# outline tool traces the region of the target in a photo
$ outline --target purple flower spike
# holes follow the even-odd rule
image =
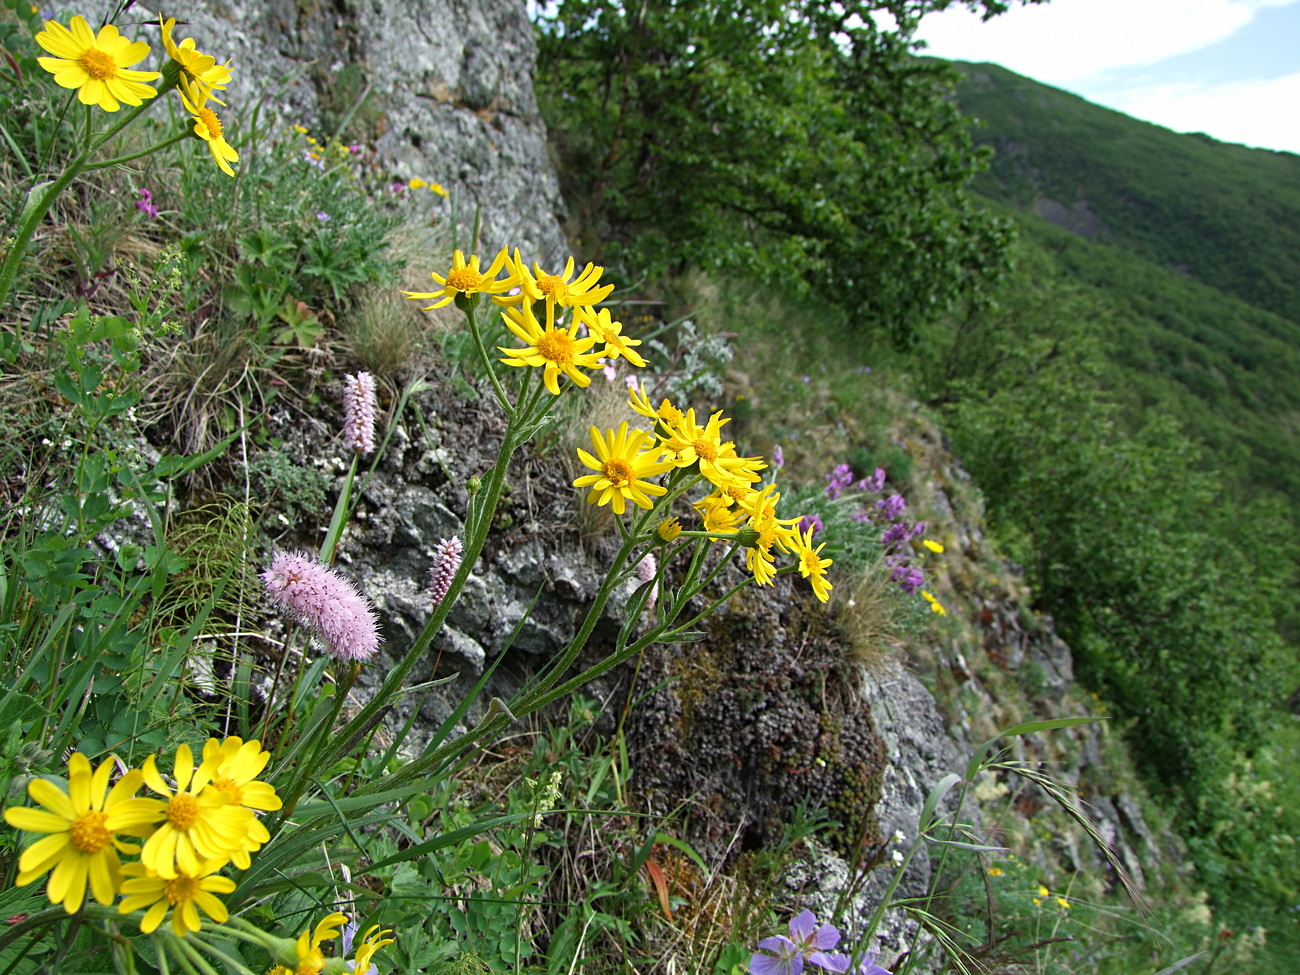
[[[374,377],[363,371],[354,376],[346,376],[343,400],[344,412],[344,441],[353,449],[363,454],[375,449],[374,430],[375,423],[376,389]]]
[[[271,565],[261,576],[267,591],[279,605],[293,614],[324,643],[326,650],[337,660],[366,660],[376,653],[379,642],[376,616],[368,604],[352,585],[333,570],[305,553],[281,553],[276,556]]]
[[[897,521],[901,519],[906,510],[906,502],[904,497],[898,494],[895,494],[876,503],[887,518],[892,521]]]
[[[441,539],[434,553],[430,574],[430,583],[428,596],[432,606],[437,607],[445,598],[462,560],[462,544],[458,536],[451,539]]]
[[[851,467],[847,464],[840,464],[835,467],[831,473],[824,476],[827,484],[824,490],[826,496],[832,500],[837,499],[845,489],[851,486],[853,482],[853,475]]]
[[[798,530],[802,533],[806,533],[809,527],[812,527],[814,534],[822,530],[824,526],[823,522],[817,514],[803,516],[798,525]]]
[[[159,217],[159,208],[152,201],[152,195],[150,190],[142,187],[138,191],[140,198],[134,205],[134,207],[149,216],[155,218]]]
[[[781,469],[784,465],[785,461],[782,449],[779,445],[773,447],[772,458],[772,464],[774,469]]]
[[[784,936],[777,935],[758,942],[758,950],[774,954],[754,954],[751,958],[748,971],[750,975],[800,975],[804,967],[804,959],[799,946]]]

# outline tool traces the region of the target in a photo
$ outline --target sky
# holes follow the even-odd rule
[[[1300,154],[1300,0],[1053,0],[1043,5],[1018,6],[986,23],[961,6],[924,17],[917,36],[929,44],[924,53],[951,60],[997,63],[1014,72],[1079,95],[1088,100],[1180,132],[1203,132],[1221,141]]]

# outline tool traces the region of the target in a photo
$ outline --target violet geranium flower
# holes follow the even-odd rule
[[[760,941],[757,947],[768,954],[756,954],[751,957],[749,975],[801,975],[806,963],[822,971],[841,975],[849,970],[852,961],[846,955],[830,952],[840,941],[840,932],[831,924],[817,925],[816,917],[810,910],[804,910],[789,921],[789,938],[779,935]]]

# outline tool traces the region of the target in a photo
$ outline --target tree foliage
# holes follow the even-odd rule
[[[1004,267],[1010,225],[973,210],[964,187],[985,158],[972,148],[965,122],[950,98],[955,76],[946,66],[912,56],[912,37],[921,13],[950,6],[951,0],[896,0],[887,4],[847,3],[828,5],[810,0],[681,0],[671,3],[633,4],[564,0],[539,19],[539,92],[560,160],[565,193],[575,211],[572,229],[594,258],[655,274],[695,265],[739,269],[787,287],[816,292],[841,306],[855,327],[887,331],[900,346],[912,342],[916,325],[997,276]],[[991,16],[1009,4],[987,1],[969,4]]]

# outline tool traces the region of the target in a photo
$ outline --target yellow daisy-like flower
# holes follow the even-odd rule
[[[164,21],[160,18],[163,46],[169,58],[180,65],[185,77],[199,91],[199,97],[205,99],[211,97],[214,90],[224,90],[232,78],[229,62],[220,65],[213,56],[198,52],[193,38],[185,38],[179,44],[175,43],[172,34],[176,22],[174,17]],[[297,126],[304,135],[307,130]]]
[[[24,887],[52,869],[47,892],[52,903],[61,904],[69,914],[77,912],[85,901],[87,885],[98,904],[109,905],[121,886],[121,868],[117,853],[136,853],[139,848],[117,840],[113,836],[140,824],[125,804],[143,781],[140,770],[130,770],[109,790],[108,783],[115,761],[108,759],[92,772],[88,758],[77,752],[68,758],[68,780],[66,793],[49,780],[35,779],[28,784],[28,795],[43,808],[15,807],[4,810],[5,821],[19,830],[47,834],[22,852],[16,884]]]
[[[810,524],[804,533],[796,533],[800,575],[810,581],[816,596],[823,603],[828,602],[831,585],[825,578],[825,569],[833,564],[833,560],[820,558],[820,552],[826,546],[824,542],[814,550],[811,541],[815,526]]]
[[[1004,871],[1000,867],[994,866],[987,869],[987,874],[992,877],[1000,877],[1004,875]]]
[[[675,517],[662,521],[657,527],[656,532],[660,540],[667,543],[674,541],[682,532],[682,526],[679,519]]]
[[[645,367],[647,363],[631,346],[641,345],[641,340],[627,338],[621,335],[622,323],[612,321],[609,310],[604,307],[594,312],[586,306],[576,306],[574,312],[582,322],[606,347],[601,356],[608,358],[624,358],[632,365],[639,368]]]
[[[647,418],[658,421],[666,426],[670,426],[683,420],[684,414],[665,397],[657,410],[650,402],[643,388],[631,387],[630,392],[629,404],[634,411]]]
[[[528,346],[522,349],[498,348],[508,357],[500,360],[508,365],[542,367],[545,387],[554,395],[559,395],[558,377],[563,374],[580,387],[589,386],[591,377],[579,369],[598,369],[601,356],[590,351],[598,340],[593,334],[583,338],[577,338],[578,321],[574,319],[567,330],[554,327],[554,308],[548,305],[546,328],[541,328],[529,303],[515,307],[503,310],[502,317],[509,329]]]
[[[534,263],[532,273],[519,258],[517,251],[512,265],[513,279],[520,288],[520,294],[503,300],[503,303],[516,304],[545,300],[549,308],[587,306],[597,304],[606,299],[614,289],[613,285],[596,286],[604,269],[588,263],[576,279],[572,279],[575,267],[574,259],[569,257],[562,275],[550,274],[542,271],[539,264]]]
[[[730,421],[720,410],[711,416],[705,427],[697,423],[694,409],[689,409],[682,420],[668,426],[668,434],[663,440],[664,449],[675,454],[677,466],[685,468],[698,463],[700,473],[716,486],[742,485],[759,480],[759,475],[753,472],[754,459],[736,457],[733,443],[722,441],[721,428]]]
[[[207,741],[203,749],[203,763],[208,767],[212,788],[229,796],[233,804],[252,809],[269,811],[281,809],[282,803],[271,784],[255,780],[270,759],[270,752],[262,750],[259,741],[244,741],[236,735],[221,741],[214,738]],[[239,869],[248,869],[250,864],[249,853],[257,850],[271,838],[262,822],[254,817],[250,821],[241,849],[231,853],[231,860]]]
[[[722,534],[732,534],[738,530],[743,514],[737,507],[732,505],[719,493],[715,493],[693,503],[693,507],[701,514],[704,530],[709,533]]]
[[[117,112],[122,104],[137,106],[157,94],[156,89],[145,83],[160,78],[159,72],[128,70],[149,55],[150,47],[145,41],[132,41],[121,35],[116,26],[110,24],[102,27],[96,36],[83,16],[71,17],[70,28],[49,20],[35,38],[40,46],[55,57],[38,57],[39,64],[54,76],[55,83],[67,89],[77,89],[79,102],[88,105],[96,105],[108,112]]]
[[[449,193],[439,182],[434,182],[428,185],[428,189],[432,192],[444,198],[449,197]]]
[[[393,929],[380,929],[377,924],[368,929],[356,951],[355,957],[351,964],[352,971],[360,975],[368,973],[373,955],[381,948],[389,944],[395,943],[395,939],[387,936],[393,935]]]
[[[140,923],[141,934],[150,934],[159,927],[169,909],[172,913],[172,928],[177,936],[184,937],[188,932],[201,930],[199,910],[219,924],[228,920],[229,914],[224,904],[214,894],[219,893],[227,894],[235,890],[236,884],[232,879],[215,874],[224,864],[224,860],[209,860],[194,872],[181,867],[174,878],[168,879],[151,872],[141,863],[127,864],[122,870],[129,878],[122,883],[123,900],[118,909],[121,914],[147,909]]]
[[[219,102],[208,93],[204,93],[198,85],[192,85],[182,81],[179,87],[182,103],[194,120],[194,134],[207,143],[213,159],[221,170],[232,178],[235,174],[229,163],[239,160],[238,152],[229,145],[224,136],[221,120],[213,110],[207,107],[206,102],[210,100]]]
[[[1063,897],[1057,897],[1056,900],[1059,906],[1064,909],[1068,910],[1071,906],[1067,899]]]
[[[946,616],[946,610],[936,598],[929,592],[922,590],[921,595],[927,602],[931,611],[936,614]]]
[[[942,544],[930,539],[923,539],[922,545],[930,551],[934,553],[943,553],[945,550]]]
[[[756,492],[750,491],[740,503],[740,507],[749,514],[748,522],[750,527],[761,533],[766,530],[772,532],[772,540],[784,551],[790,553],[795,552],[799,533],[795,527],[801,519],[797,518],[780,519],[776,517],[776,507],[781,497],[774,483],[763,486],[763,490]]]
[[[322,919],[314,928],[303,931],[295,943],[295,964],[292,969],[279,965],[272,969],[269,975],[318,975],[325,967],[326,959],[321,949],[322,943],[339,937],[341,928],[347,923],[347,918],[344,914],[335,912]],[[364,969],[357,968],[357,972],[364,973]]]
[[[462,251],[454,250],[452,266],[444,277],[431,271],[432,279],[441,286],[439,290],[427,293],[403,292],[408,298],[421,300],[436,299],[435,303],[423,309],[427,311],[443,307],[451,303],[460,295],[490,294],[494,297],[516,286],[517,282],[510,279],[495,280],[506,264],[508,256],[504,247],[497,255],[486,272],[481,271],[478,255],[472,255],[467,263]]]
[[[222,865],[243,849],[253,810],[233,803],[227,794],[209,787],[212,771],[206,763],[196,769],[188,745],[180,745],[177,750],[173,771],[176,787],[174,793],[157,771],[155,756],[148,756],[143,767],[144,782],[164,799],[139,799],[134,802],[147,803],[159,825],[143,846],[141,861],[149,870],[165,879],[175,879],[181,870],[190,877],[200,876],[205,861],[218,860]]]
[[[666,493],[666,488],[643,480],[671,469],[674,465],[672,460],[660,460],[662,452],[657,446],[651,448],[654,439],[650,433],[637,429],[628,430],[628,424],[624,420],[617,431],[607,429],[605,437],[595,426],[590,428],[590,434],[596,453],[596,457],[579,447],[577,453],[584,464],[599,473],[580,477],[573,482],[576,487],[591,487],[587,502],[600,505],[611,504],[614,511],[621,516],[625,512],[627,499],[645,510],[653,506],[652,496],[660,496]]]

